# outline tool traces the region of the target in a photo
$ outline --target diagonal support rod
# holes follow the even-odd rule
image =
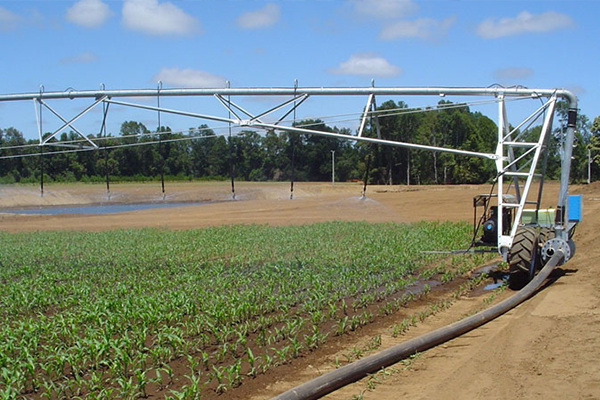
[[[312,130],[308,129],[255,122],[250,124],[243,124],[240,126],[249,126],[258,127],[269,130],[279,130],[297,133],[309,134],[314,135],[341,139],[379,144],[408,148],[443,152],[481,158],[485,158],[493,160],[497,159],[496,154],[476,152],[464,150],[440,147],[426,145],[422,145],[411,143],[364,137]]]
[[[42,130],[43,130],[42,126],[41,115],[42,110],[41,109],[41,104],[39,100],[35,98],[33,100],[34,111],[36,118],[36,123],[38,130],[39,142],[41,146],[43,135]]]
[[[367,118],[370,113],[375,113],[377,137],[381,140],[381,135],[378,115],[377,115],[376,111],[375,94],[370,94],[367,101],[361,120],[361,122],[358,133],[358,136],[361,137],[365,127]]]
[[[67,121],[55,111],[44,102],[42,98],[37,100],[52,112],[65,123],[57,130],[51,135],[43,141],[42,141],[41,145],[46,145],[48,141],[54,138],[64,129],[69,126],[75,130],[78,134],[84,138],[89,142],[97,149],[97,145],[91,141],[84,135],[73,127],[72,124],[92,109],[103,101],[106,100],[107,96],[103,96],[96,101],[70,120]]]
[[[295,105],[279,119],[275,124],[277,125],[284,121],[288,116],[294,112],[294,123],[295,121],[295,112],[299,107],[302,103],[310,97],[310,95],[306,94],[302,94],[303,98],[298,102],[293,104]],[[296,98],[300,97],[302,96],[298,96]]]
[[[521,198],[516,209],[514,220],[515,222],[512,227],[509,235],[503,235],[500,230],[501,226],[499,224],[499,233],[498,244],[499,248],[507,251],[511,248],[516,232],[519,227],[523,210],[526,204],[529,192],[545,140],[547,135],[549,135],[552,128],[552,121],[557,97],[553,96],[548,102],[548,112],[545,117],[542,129],[536,145],[527,151],[521,156],[505,167],[501,172],[506,173],[512,164],[516,163],[520,159],[533,152],[534,153],[531,157],[529,165],[529,171],[526,176],[526,181],[523,188]],[[503,207],[505,207],[500,198],[498,199],[499,205],[498,215],[503,215]]]
[[[237,114],[231,106],[233,104],[228,97],[227,101],[221,96],[219,94],[215,94],[214,97],[227,109],[229,113],[233,114],[238,120],[238,121],[243,119]],[[252,116],[247,113],[246,114],[251,117]]]
[[[515,216],[515,221],[520,221],[522,214],[528,195],[534,176],[535,171],[541,152],[546,135],[548,135],[552,128],[554,110],[556,102],[556,98],[554,97],[549,100],[549,110],[544,121],[541,133],[538,140],[538,144],[535,148],[535,152],[530,166],[530,170],[523,189],[523,194]],[[514,224],[511,231],[511,237],[514,238],[519,224]]]
[[[163,108],[132,103],[117,101],[108,99],[103,101],[107,102],[106,103],[124,106],[143,109],[154,111],[159,111],[172,114],[191,117],[195,118],[211,120],[220,122],[233,123],[239,123],[238,119],[225,118],[221,117],[207,115],[195,113]]]
[[[509,140],[510,140],[511,135],[516,132],[533,118],[535,118],[535,120],[534,121],[538,119],[540,115],[543,111],[550,106],[551,100],[552,99],[550,99],[527,117],[518,125],[509,132],[507,130],[507,133],[503,139],[504,141]],[[517,140],[520,138],[518,137],[513,140]]]
[[[252,121],[259,120],[260,118],[272,113],[292,103],[300,101],[292,107],[279,121],[280,122],[288,115],[292,112],[310,96],[306,94],[295,96],[295,97],[284,102],[260,114],[252,119]]]
[[[505,101],[502,95],[499,102],[500,111],[501,125],[500,129],[503,129],[504,138],[503,143],[505,146],[507,144],[506,140],[511,141],[512,134],[513,133],[509,132],[510,128],[508,124],[508,119]],[[511,170],[515,173],[517,170],[516,163],[514,163],[515,157],[514,150],[512,146],[508,146],[507,150],[510,163],[511,161]],[[515,194],[518,202],[520,202],[521,196],[521,190],[518,179],[516,176],[513,179],[513,183],[515,190]]]
[[[98,146],[80,131],[73,125],[74,120],[68,121],[63,117],[56,111],[51,107],[42,99],[39,100],[39,102],[50,111],[64,123],[66,123],[59,130],[54,132],[49,138],[43,141],[42,145],[46,145],[49,140],[57,135],[61,131],[68,126],[76,132],[80,137],[84,139],[89,143],[90,143],[93,148],[98,148]],[[98,101],[76,118],[82,116],[88,111],[92,109],[95,105],[99,103]]]
[[[229,100],[225,100],[220,94],[215,94],[215,96],[224,106],[226,108],[236,116],[239,121],[244,120],[238,116],[233,109],[234,108],[235,108],[242,112],[247,116],[253,121],[255,120],[259,120],[258,117],[253,116],[252,114],[233,102]]]
[[[508,173],[510,168],[511,172],[518,172],[518,169],[516,168],[516,164],[523,159],[538,149],[538,145],[536,143],[536,146],[530,148],[517,158],[513,160],[508,164],[500,171],[498,172],[498,176],[504,175]]]

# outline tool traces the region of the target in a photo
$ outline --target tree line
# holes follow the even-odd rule
[[[159,127],[157,135],[140,122],[125,121],[117,134],[102,138],[99,149],[91,151],[65,152],[54,154],[59,148],[51,146],[38,147],[38,140],[25,140],[22,133],[14,128],[0,129],[0,183],[31,183],[39,181],[43,172],[44,181],[67,182],[98,182],[108,178],[113,181],[138,181],[158,179],[161,175],[171,180],[214,179],[235,179],[249,181],[329,181],[332,175],[332,156],[335,160],[335,181],[363,180],[367,174],[370,184],[437,184],[484,183],[494,178],[495,166],[489,160],[445,153],[361,143],[306,134],[267,132],[244,130],[233,136],[217,135],[207,124],[176,134],[168,127]],[[392,140],[481,152],[493,152],[497,142],[497,126],[490,118],[478,112],[472,112],[468,106],[442,101],[432,111],[419,113],[401,112],[408,109],[408,104],[389,100],[379,106],[378,128],[373,118],[367,122],[363,135]],[[585,115],[579,115],[571,177],[578,182],[587,178],[588,148],[594,151],[593,180],[599,176],[600,116],[591,124]],[[563,132],[562,123],[551,136],[547,170],[548,175],[552,180],[560,177],[560,145]],[[321,120],[304,120],[294,124],[319,131],[352,134],[348,129],[329,126]],[[559,121],[566,121],[567,104],[559,103],[557,115]],[[60,141],[75,141],[82,138],[72,132],[61,134]],[[542,127],[534,125],[524,136],[537,134]],[[24,157],[8,158],[13,155],[40,153],[46,154]],[[90,139],[97,139],[101,136],[89,135]]]

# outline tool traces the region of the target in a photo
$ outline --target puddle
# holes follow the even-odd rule
[[[483,289],[485,291],[493,290],[496,289],[504,284],[504,281],[498,281],[498,282],[486,285]]]
[[[126,212],[160,208],[165,208],[189,206],[195,206],[208,204],[211,202],[181,202],[179,203],[146,203],[124,204],[106,204],[65,207],[52,207],[21,209],[0,210],[0,213],[4,213],[28,215],[50,215],[73,214],[87,214],[91,215],[112,214]]]

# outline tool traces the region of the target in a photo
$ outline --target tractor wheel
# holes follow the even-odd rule
[[[539,240],[538,240],[540,247],[541,247],[549,240],[555,237],[554,229],[546,227],[541,227],[539,233]]]
[[[538,248],[538,243],[539,239],[538,234],[534,228],[526,227],[522,227],[517,230],[513,243],[508,256],[509,270],[509,287],[514,290],[519,290],[532,280],[541,263]]]

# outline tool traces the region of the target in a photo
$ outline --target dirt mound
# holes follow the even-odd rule
[[[588,185],[578,185],[572,189],[570,190],[571,194],[595,195],[597,195],[600,191],[600,181],[597,182],[593,182]]]

